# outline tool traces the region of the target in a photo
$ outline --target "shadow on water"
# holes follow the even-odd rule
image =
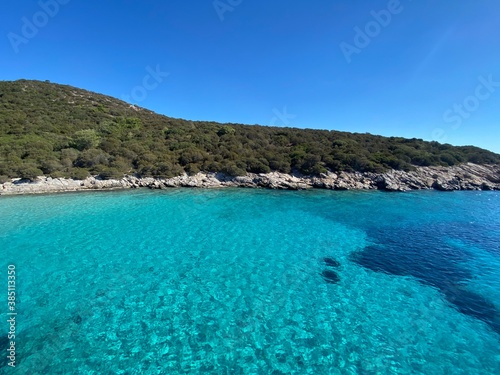
[[[442,227],[437,226],[433,228],[420,228],[416,227],[372,229],[368,231],[369,236],[375,243],[359,252],[351,254],[351,260],[368,269],[378,272],[400,276],[412,276],[418,279],[421,283],[435,287],[445,296],[446,300],[460,312],[478,319],[486,323],[496,332],[500,335],[500,313],[495,307],[493,303],[479,294],[467,289],[466,285],[474,276],[471,271],[461,266],[472,257],[465,249],[460,249],[452,246],[444,240],[444,232]],[[451,233],[447,232],[447,236]]]

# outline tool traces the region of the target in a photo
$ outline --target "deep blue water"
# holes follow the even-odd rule
[[[406,193],[307,191],[300,192],[249,190],[182,190],[136,191],[0,198],[0,272],[6,281],[8,264],[15,264],[17,273],[16,369],[8,368],[4,358],[0,359],[0,374],[398,374],[500,374],[500,192],[418,192]],[[0,348],[5,353],[7,323],[3,320]],[[5,318],[8,304],[3,298],[0,311]]]

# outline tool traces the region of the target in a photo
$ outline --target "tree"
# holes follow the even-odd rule
[[[119,179],[123,178],[124,174],[115,168],[111,167],[104,167],[100,172],[98,176],[102,179],[106,180],[111,179]]]
[[[222,167],[221,173],[222,172],[230,176],[236,177],[237,176],[242,176],[246,174],[246,171],[243,169],[238,167],[236,164],[232,163],[229,163]]]
[[[95,130],[91,129],[87,129],[75,132],[73,139],[72,146],[81,151],[89,149],[97,148],[100,142],[100,138],[97,134]]]
[[[110,157],[110,155],[98,149],[90,149],[82,152],[76,160],[75,159],[74,166],[82,168],[93,168],[98,165],[108,166]]]
[[[72,168],[69,173],[70,177],[71,178],[77,180],[85,180],[88,176],[89,178],[89,173],[87,169],[81,168]]]
[[[23,179],[27,179],[33,181],[39,176],[43,176],[43,172],[35,166],[33,165],[27,164],[23,164],[25,165],[20,166],[17,171],[18,176]]]
[[[236,130],[232,127],[228,125],[224,125],[220,127],[217,133],[217,135],[219,135],[221,137],[227,134],[231,135],[235,134]]]

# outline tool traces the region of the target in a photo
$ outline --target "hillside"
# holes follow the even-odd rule
[[[420,140],[333,131],[189,121],[167,117],[113,98],[69,86],[37,81],[20,80],[14,82],[0,81],[0,183],[10,177],[33,178],[38,175],[83,179],[90,175],[98,175],[103,178],[117,178],[127,174],[170,178],[184,173],[194,174],[200,171],[224,173],[231,176],[276,171],[285,173],[296,172],[308,175],[317,175],[323,172],[355,171],[380,173],[390,169],[410,171],[417,166],[452,166],[467,162],[479,164],[500,164],[500,155],[473,146],[459,147]]]

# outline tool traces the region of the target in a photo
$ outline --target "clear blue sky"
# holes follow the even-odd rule
[[[0,4],[0,80],[35,79],[68,84],[132,101],[139,105],[169,116],[198,120],[331,129],[438,140],[458,145],[474,144],[500,153],[500,5],[498,0],[459,1],[417,0],[388,1],[346,0],[273,1],[255,0],[144,0],[140,1],[48,0],[37,1],[3,0]],[[157,82],[151,77],[142,82],[148,74],[147,67],[162,71]],[[44,9],[42,2],[53,5]]]

